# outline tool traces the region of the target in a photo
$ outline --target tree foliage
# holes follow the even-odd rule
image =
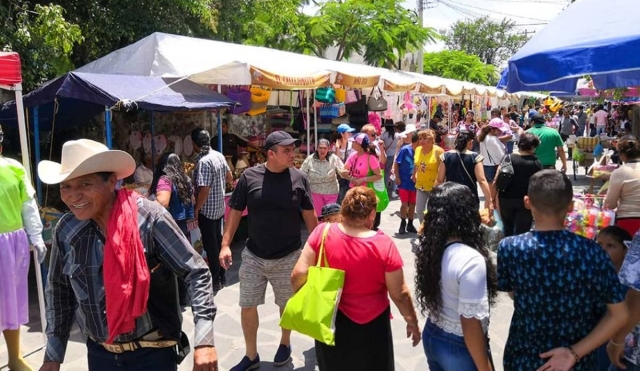
[[[434,29],[422,27],[415,13],[404,8],[399,0],[345,0],[323,2],[318,13],[315,17],[310,17],[307,22],[306,46],[316,55],[323,57],[324,51],[331,47],[337,48],[336,60],[348,59],[353,53],[361,54],[367,64],[391,68],[397,67],[398,61],[407,53],[424,47],[425,43],[434,42],[439,36]]]
[[[37,4],[31,8],[29,4],[7,3],[0,3],[0,17],[4,20],[2,29],[0,29],[0,49],[7,51],[14,51],[20,54],[22,66],[23,86],[25,90],[29,90],[50,78],[68,71],[74,67],[71,58],[73,47],[83,41],[80,27],[65,20],[63,8],[58,5],[41,5]]]
[[[0,32],[0,48],[19,52],[23,61],[23,74],[26,88],[30,89],[45,81],[96,59],[158,31],[193,36],[212,37],[216,29],[218,10],[215,6],[218,0],[33,0],[0,0],[0,16],[4,24]]]
[[[509,58],[523,46],[527,40],[527,36],[523,35],[519,35],[514,32],[515,28],[515,22],[505,19],[499,22],[494,21],[485,16],[474,20],[459,21],[454,24],[444,37],[446,47],[451,50],[458,50],[473,55],[477,55],[484,63],[491,64],[498,66]]]
[[[493,86],[497,84],[498,78],[495,66],[483,63],[477,55],[470,55],[462,51],[452,50],[444,50],[444,51],[432,53],[425,53],[424,58],[424,74],[431,75]]]
[[[310,0],[238,0],[233,6],[223,1],[219,8],[221,16],[216,38],[224,41],[239,42],[316,55],[320,57],[327,57],[326,53],[328,49],[333,48],[337,50],[336,60],[347,60],[354,54],[360,54],[368,64],[387,67],[395,67],[400,57],[423,46],[439,37],[433,29],[420,27],[416,14],[402,7],[400,0],[333,0],[314,3],[320,7],[317,14],[309,16],[302,12],[303,6],[309,4]],[[233,12],[234,17],[225,17],[226,12]]]

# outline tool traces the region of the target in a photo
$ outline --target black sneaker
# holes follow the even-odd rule
[[[412,223],[408,223],[406,227],[406,231],[410,233],[416,233],[417,235],[417,231],[416,229]]]
[[[233,367],[230,371],[246,371],[258,369],[260,366],[260,358],[258,354],[254,360],[250,360],[247,356],[244,356],[240,363]]]
[[[277,367],[281,367],[287,364],[291,361],[291,356],[292,350],[291,346],[287,346],[282,344],[280,344],[276,354],[274,358],[273,365]]]
[[[398,233],[399,234],[404,235],[402,234],[406,234],[407,230],[407,224],[405,220],[402,220],[400,226]]]

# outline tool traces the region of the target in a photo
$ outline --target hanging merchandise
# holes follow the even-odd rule
[[[177,135],[172,135],[167,138],[168,143],[171,144],[172,152],[177,155],[180,156],[182,153],[183,143],[182,138]]]
[[[332,103],[336,102],[336,91],[331,87],[324,87],[316,89],[315,98],[318,102],[327,103]]]
[[[257,86],[253,86],[250,90],[251,94],[251,102],[250,109],[247,113],[251,116],[255,116],[266,112],[269,99],[271,91]]]
[[[368,117],[368,123],[374,126],[378,134],[381,134],[381,119],[377,112],[369,112]]]
[[[343,88],[336,88],[335,91],[335,99],[337,103],[345,103],[346,101],[346,97],[347,91]]]
[[[344,103],[339,103],[335,104],[322,104],[319,110],[319,116],[322,118],[335,118],[340,117],[346,114],[346,109]]]
[[[345,103],[347,104],[354,103],[358,102],[359,99],[357,94],[356,91],[350,90],[346,92]]]
[[[290,90],[291,91],[278,91],[278,106],[295,107],[299,107],[300,105],[299,92]],[[276,94],[271,94],[274,95]]]
[[[382,92],[378,86],[378,91],[379,95],[375,96],[373,95],[375,88],[372,90],[371,94],[368,99],[367,104],[368,110],[376,112],[383,111],[387,110],[387,102]]]
[[[574,205],[573,209],[567,216],[565,224],[568,230],[578,235],[591,239],[595,239],[599,230],[608,226],[615,225],[615,212],[606,208],[603,197],[594,195],[587,194],[585,195],[578,195],[574,196]]]
[[[242,114],[246,113],[250,110],[252,101],[252,96],[251,91],[246,87],[242,86],[240,87],[229,87],[227,90],[227,97],[234,101],[235,101],[239,104],[234,105],[230,112],[233,114]]]

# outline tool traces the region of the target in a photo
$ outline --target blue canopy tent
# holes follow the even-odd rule
[[[225,96],[186,79],[141,76],[99,74],[71,72],[44,84],[24,97],[24,106],[31,109],[32,113],[28,124],[33,132],[35,143],[40,143],[40,130],[51,131],[55,122],[55,129],[59,130],[88,122],[98,113],[105,112],[105,130],[107,147],[111,147],[111,110],[127,111],[134,110],[142,110],[160,112],[195,111],[218,109],[232,106],[236,103]],[[17,114],[15,102],[7,102],[0,111],[0,122],[8,126],[17,125]],[[35,163],[40,161],[39,145],[34,145]],[[36,177],[38,190],[38,194],[42,196],[40,180]]]
[[[598,0],[580,0],[571,5],[529,40],[508,62],[508,70],[504,71],[499,88],[505,88],[508,92],[527,91],[559,91],[570,92],[575,91],[578,79],[590,74],[597,89],[621,88],[640,85],[640,55],[636,51],[640,50],[640,23],[629,20],[629,14],[635,14],[634,10],[640,10],[640,2],[636,0],[609,0],[605,2]]]

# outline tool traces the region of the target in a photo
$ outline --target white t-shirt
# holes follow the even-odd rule
[[[441,281],[442,309],[438,316],[429,316],[430,321],[445,331],[459,336],[463,336],[460,317],[479,319],[486,334],[490,314],[487,285],[487,274],[485,260],[478,251],[462,243],[453,243],[446,248],[442,261]]]
[[[487,135],[484,140],[485,141],[480,142],[480,153],[484,158],[483,165],[488,166],[496,166],[500,164],[506,152],[505,147],[499,139],[498,137],[491,135]]]

